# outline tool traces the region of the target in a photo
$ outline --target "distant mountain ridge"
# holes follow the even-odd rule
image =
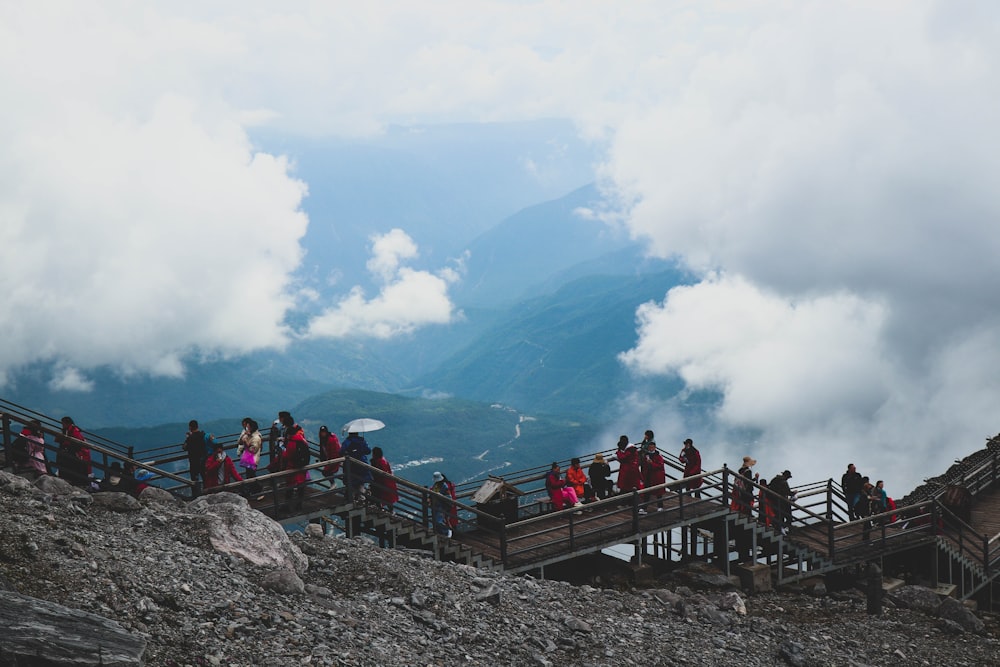
[[[636,342],[634,311],[643,302],[663,298],[667,290],[685,280],[681,273],[671,270],[651,275],[625,276],[590,276],[570,282],[553,294],[534,298],[508,310],[505,318],[463,349],[441,363],[438,369],[421,377],[417,384],[428,389],[482,401],[495,401],[548,413],[568,415],[605,415],[610,405],[610,399],[625,393],[638,382],[620,364],[617,355],[631,348]],[[681,388],[679,381],[660,382],[660,390],[672,395]]]

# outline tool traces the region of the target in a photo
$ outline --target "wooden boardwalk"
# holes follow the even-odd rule
[[[507,523],[459,501],[462,522],[451,537],[435,534],[431,520],[429,491],[399,479],[401,498],[392,514],[369,502],[352,503],[344,497],[343,488],[306,487],[301,508],[285,506],[282,488],[251,504],[288,526],[335,516],[347,532],[371,534],[389,545],[431,549],[441,558],[514,573],[544,570],[545,566],[619,545],[636,545],[648,538],[691,526],[714,532],[714,559],[726,568],[736,562],[738,541],[752,541],[757,562],[770,564],[784,581],[810,577],[917,549],[937,546],[949,558],[957,559],[962,570],[969,573],[962,592],[975,593],[995,579],[1000,550],[997,539],[989,540],[1000,531],[1000,490],[994,482],[977,491],[970,525],[955,529],[931,503],[898,510],[908,516],[892,522],[889,514],[866,521],[845,522],[836,514],[834,491],[826,491],[820,502],[794,504],[794,522],[789,534],[733,512],[725,501],[731,489],[731,472],[725,469],[703,474],[704,482],[699,499],[677,490],[687,483],[671,481],[664,485],[663,507],[639,494],[629,494],[557,512],[547,511]],[[826,515],[818,514],[815,508],[826,506]]]
[[[400,497],[391,513],[370,500],[354,502],[345,497],[340,477],[351,469],[370,478],[376,488],[385,474],[353,459],[339,459],[306,466],[312,478],[304,488],[299,506],[295,493],[287,500],[285,482],[290,472],[264,474],[256,479],[219,488],[248,496],[253,506],[290,528],[312,521],[335,523],[348,534],[369,534],[384,544],[431,550],[440,558],[514,573],[540,570],[550,564],[620,545],[634,545],[637,555],[648,538],[681,533],[680,556],[712,557],[726,572],[750,543],[757,563],[768,563],[780,578],[804,578],[920,549],[935,554],[934,577],[950,575],[962,598],[989,590],[1000,574],[1000,437],[989,440],[987,448],[964,459],[961,471],[934,481],[942,487],[918,504],[898,509],[898,521],[887,514],[865,521],[847,522],[843,492],[830,480],[796,487],[799,499],[793,506],[789,535],[729,510],[736,475],[725,467],[682,480],[676,477],[682,467],[674,456],[667,454],[667,482],[659,487],[590,504],[579,510],[551,511],[540,482],[546,470],[542,467],[514,474],[504,482],[521,494],[516,520],[498,519],[494,508],[471,502],[473,491],[487,479],[463,484],[456,501],[401,478],[394,478]],[[130,448],[104,439],[88,436],[96,474],[105,474],[112,462],[134,465],[152,475],[151,482],[183,498],[195,492],[183,466],[187,456],[164,447],[153,461],[136,461]],[[4,460],[14,434],[31,419],[42,417],[42,430],[49,440],[59,433],[57,421],[0,400]],[[456,505],[460,522],[451,536],[438,535],[432,522],[433,507],[442,503]],[[971,513],[965,522],[940,498],[948,485],[959,485],[972,495]],[[343,468],[337,479],[322,476],[323,467],[339,463]],[[697,499],[682,491],[697,479],[704,483]],[[710,538],[696,554],[694,531]],[[663,491],[662,512],[648,494]],[[224,447],[234,447],[235,435],[222,437]],[[263,491],[250,493],[253,484],[260,484]]]

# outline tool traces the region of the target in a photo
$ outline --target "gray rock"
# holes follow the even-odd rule
[[[85,494],[85,492],[61,478],[48,475],[43,475],[34,481],[34,486],[44,493],[48,494],[55,497],[70,496]]]
[[[99,492],[92,494],[93,502],[93,507],[109,511],[125,513],[136,512],[142,509],[141,503],[135,497],[123,492]]]
[[[476,594],[475,599],[478,601],[484,601],[495,606],[500,605],[501,595],[501,591],[499,587],[492,583],[488,588]]]
[[[897,604],[902,607],[916,610],[929,614],[935,614],[941,603],[941,596],[933,590],[922,586],[907,585],[900,588],[887,595]]]
[[[18,475],[12,474],[0,469],[0,492],[13,495],[31,495],[36,491],[36,487],[26,479]]]
[[[978,634],[982,633],[985,627],[984,623],[969,609],[959,601],[953,598],[947,597],[941,602],[936,614],[941,618],[947,620],[952,621],[960,625],[964,630]]]
[[[934,627],[939,630],[948,635],[958,636],[959,635],[965,634],[965,628],[957,622],[949,619],[940,618],[935,622]]]
[[[154,486],[150,486],[142,490],[139,495],[140,502],[145,505],[164,505],[172,507],[179,507],[183,505],[182,501],[166,490]]]
[[[277,570],[266,573],[261,580],[261,586],[266,589],[275,592],[283,594],[303,594],[305,591],[305,585],[301,578],[292,570]]]
[[[718,604],[718,610],[731,612],[744,617],[747,613],[746,605],[740,594],[734,591],[730,591],[721,595]]]
[[[144,664],[143,657],[147,641],[124,630],[119,623],[94,614],[8,591],[0,591],[0,627],[5,628],[0,642],[0,665],[35,664],[65,667],[102,665],[106,667],[121,667]]]
[[[683,599],[682,596],[672,591],[665,589],[658,589],[651,592],[653,597],[671,610],[677,610]]]
[[[804,648],[802,644],[797,642],[786,642],[779,648],[779,655],[786,663],[795,667],[801,667],[807,664],[803,650]]]
[[[296,545],[292,543],[281,525],[260,512],[249,507],[246,499],[234,494],[223,492],[199,497],[188,505],[188,509],[208,518],[208,536],[212,546],[218,552],[237,556],[257,565],[304,572],[308,566],[308,559]]]

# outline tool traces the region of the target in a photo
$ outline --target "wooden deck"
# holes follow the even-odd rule
[[[668,489],[659,512],[656,503],[631,494],[570,509],[531,516],[506,524],[467,506],[463,512],[467,515],[450,538],[434,534],[425,488],[417,487],[405,491],[393,514],[371,503],[353,503],[345,498],[343,487],[328,488],[328,484],[311,484],[304,491],[300,508],[294,495],[286,502],[284,489],[272,482],[262,499],[252,498],[250,504],[289,527],[335,515],[347,529],[375,535],[389,544],[432,549],[444,558],[514,573],[523,572],[618,545],[635,544],[650,536],[689,526],[728,526],[735,536],[741,533],[760,547],[760,554],[779,554],[779,560],[805,562],[800,576],[809,576],[947,540],[952,542],[951,551],[973,560],[989,558],[989,545],[974,545],[980,552],[970,551],[964,537],[943,536],[927,522],[877,522],[866,531],[863,522],[828,522],[805,510],[811,521],[798,521],[788,535],[732,512],[723,501],[725,484],[706,484],[699,499]],[[989,488],[977,493],[972,514],[972,528],[981,535],[997,535],[1000,529],[1000,490]]]

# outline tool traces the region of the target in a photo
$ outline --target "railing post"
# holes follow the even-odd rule
[[[833,560],[834,558],[835,541],[834,536],[833,506],[833,480],[828,478],[827,489],[827,521],[828,543],[828,551],[830,559]]]
[[[0,417],[2,420],[2,440],[4,456],[4,460],[9,464],[10,464],[9,456],[10,452],[11,436],[10,438],[10,429],[11,421],[9,415],[3,413]]]
[[[638,491],[634,490],[632,492],[632,529],[633,533],[639,533],[639,516],[638,512],[639,508],[639,496]]]
[[[502,524],[500,534],[500,551],[501,561],[506,569],[508,565],[508,548],[506,524]]]
[[[729,496],[730,483],[728,477],[730,472],[727,464],[723,463],[723,471],[722,478],[723,476],[722,489],[722,499],[725,506],[727,507],[731,506],[731,499]]]
[[[421,492],[422,514],[422,524],[425,529],[430,529],[430,502],[429,493],[426,489]]]

